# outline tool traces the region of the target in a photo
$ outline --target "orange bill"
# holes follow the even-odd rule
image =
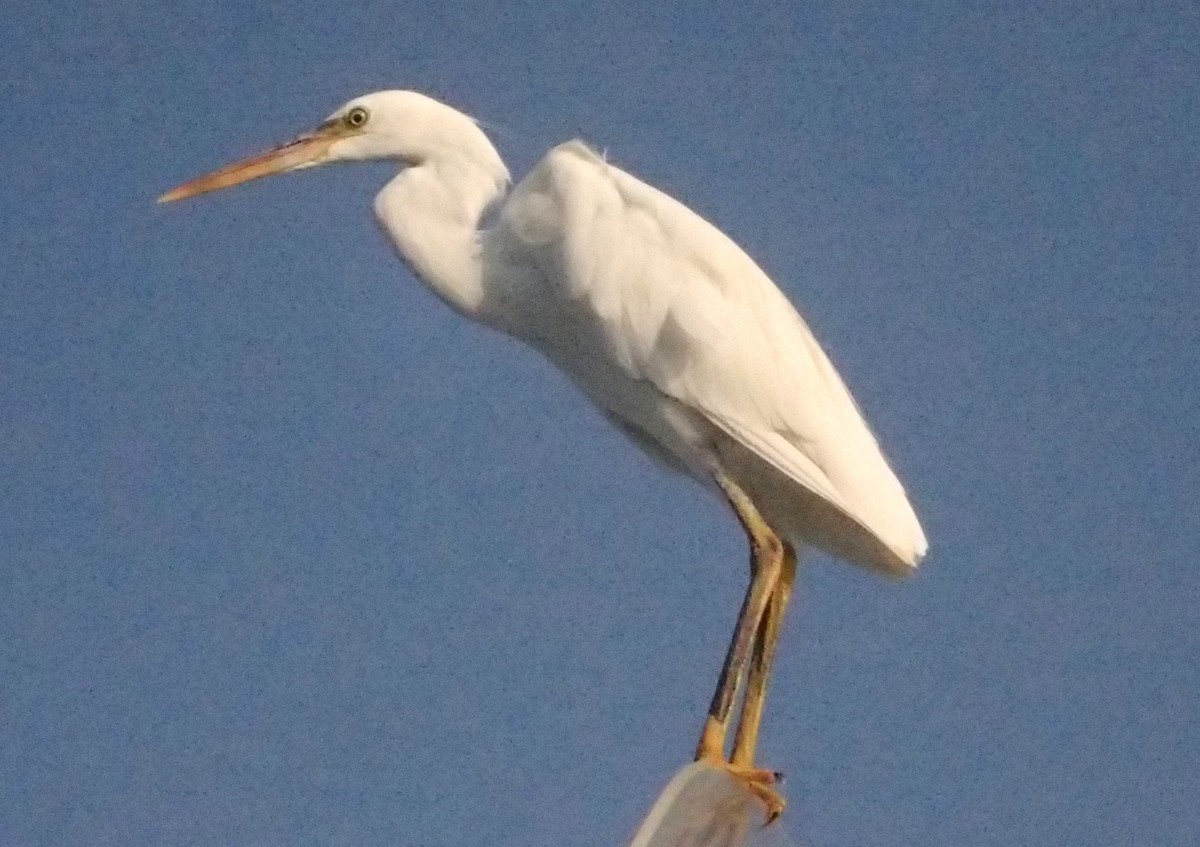
[[[323,159],[331,145],[340,138],[337,134],[318,132],[313,134],[301,136],[293,141],[262,154],[227,166],[187,182],[172,189],[158,198],[159,203],[172,202],[189,198],[269,175],[317,164]]]

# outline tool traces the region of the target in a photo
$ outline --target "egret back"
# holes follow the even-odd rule
[[[515,322],[518,333],[543,350],[628,429],[653,438],[697,478],[708,479],[715,463],[736,474],[769,521],[795,544],[814,544],[846,559],[889,573],[906,574],[927,549],[924,535],[905,493],[843,381],[792,304],[745,252],[715,227],[672,198],[609,163],[577,140],[554,148],[514,190],[502,211],[491,245],[505,269],[496,279],[511,289],[500,296],[539,312]],[[663,403],[617,403],[613,398],[650,391]]]

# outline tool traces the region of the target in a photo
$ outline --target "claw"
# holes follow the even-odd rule
[[[786,807],[786,802],[780,794],[772,789],[766,784],[748,781],[747,786],[766,807],[766,819],[762,826],[763,830],[770,827],[782,814]]]
[[[784,777],[783,773],[775,770],[734,765],[716,756],[704,756],[699,757],[711,765],[722,769],[744,784],[747,788],[765,807],[766,819],[762,828],[770,827],[782,814],[786,807],[786,802],[782,796],[770,786],[780,783]]]

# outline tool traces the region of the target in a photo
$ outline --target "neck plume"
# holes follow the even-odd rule
[[[485,297],[479,223],[489,207],[503,196],[509,181],[508,171],[485,135],[473,127],[478,135],[469,145],[458,144],[457,149],[436,152],[402,171],[377,195],[374,206],[377,219],[403,259],[426,285],[457,311],[476,319],[483,319],[480,309]]]

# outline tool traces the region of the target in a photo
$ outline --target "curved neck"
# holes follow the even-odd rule
[[[479,228],[481,219],[491,205],[504,194],[509,180],[508,172],[494,149],[485,140],[486,150],[475,151],[470,156],[456,152],[429,158],[404,170],[384,187],[375,200],[374,206],[377,219],[399,253],[420,279],[453,308],[470,317],[481,319],[480,308],[485,297]]]

